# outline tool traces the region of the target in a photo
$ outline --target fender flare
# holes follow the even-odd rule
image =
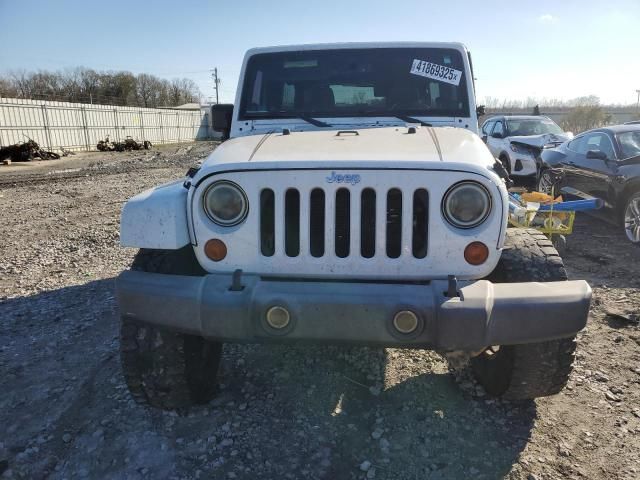
[[[131,247],[155,249],[167,249],[176,250],[190,243],[187,222],[187,190],[183,185],[183,180],[179,180],[158,186],[145,191],[131,198],[124,206],[121,213],[121,225],[120,242],[122,247]]]

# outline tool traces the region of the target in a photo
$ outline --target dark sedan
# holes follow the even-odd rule
[[[541,154],[542,161],[538,186],[539,191],[550,193],[552,186],[568,195],[583,198],[597,197],[603,200],[616,221],[623,225],[628,239],[633,243],[640,246],[640,125],[625,124],[592,130],[583,133],[555,148],[543,150]]]

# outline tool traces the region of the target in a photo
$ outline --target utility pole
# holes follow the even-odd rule
[[[636,90],[637,96],[637,109],[640,113],[640,89],[638,89]]]
[[[218,77],[217,67],[213,69],[212,73],[212,77],[214,82],[214,86],[216,98],[216,104],[220,103],[219,102],[219,90],[220,80]]]

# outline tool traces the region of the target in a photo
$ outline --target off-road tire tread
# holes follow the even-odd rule
[[[513,360],[510,383],[506,391],[501,394],[502,398],[513,400],[525,400],[557,394],[566,386],[572,367],[576,346],[575,337],[544,342],[504,347],[511,350]]]
[[[192,247],[189,245],[178,250],[140,249],[134,258],[130,270],[179,275],[196,276],[201,276],[207,273],[198,263]]]
[[[167,410],[183,408],[196,404],[207,403],[214,396],[217,385],[216,377],[222,352],[222,343],[207,341],[200,337],[172,331],[141,323],[123,316],[121,320],[120,341],[120,355],[123,374],[130,392],[136,402]],[[141,249],[132,263],[131,269],[156,273],[167,273],[185,275],[201,275],[202,270],[196,261],[191,248],[191,253],[185,249],[174,251],[152,250]]]
[[[551,281],[563,281],[568,279],[562,259],[550,240],[542,233],[534,229],[508,228],[506,234],[505,245],[499,263],[487,279],[495,283],[520,282],[538,281],[542,282]]]
[[[498,363],[492,364],[496,359],[491,360],[483,355],[473,358],[471,364],[475,376],[490,394],[512,400],[524,400],[556,394],[564,388],[571,372],[575,356],[576,342],[574,337],[543,342],[518,345],[502,346],[498,352],[500,356]],[[534,229],[508,229],[502,256],[495,270],[487,279],[497,283],[539,281],[545,282],[567,280],[567,274],[561,259],[551,242],[545,235]]]

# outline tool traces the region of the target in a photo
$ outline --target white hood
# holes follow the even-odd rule
[[[344,131],[326,130],[295,132],[285,135],[281,130],[264,135],[239,137],[228,141],[219,146],[204,163],[198,177],[219,171],[263,169],[323,168],[410,168],[470,170],[483,173],[494,164],[494,159],[480,138],[475,134],[462,128],[444,127],[416,127],[415,133],[409,133],[408,127],[385,127]]]

